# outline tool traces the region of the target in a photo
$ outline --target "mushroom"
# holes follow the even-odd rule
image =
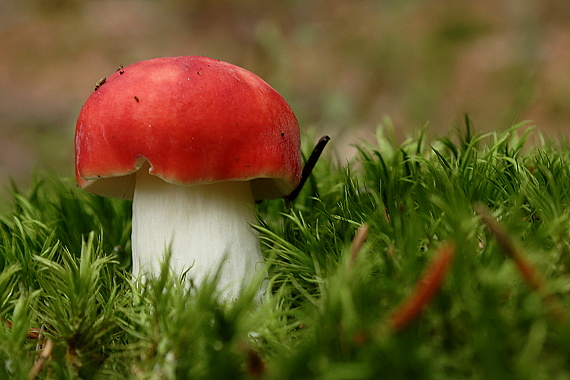
[[[251,225],[256,221],[254,201],[282,197],[294,190],[301,178],[300,134],[297,119],[286,101],[262,79],[247,70],[225,62],[199,56],[182,56],[146,60],[121,68],[98,86],[83,105],[76,124],[75,147],[75,165],[77,182],[80,187],[95,194],[132,200],[132,253],[133,275],[145,277],[158,275],[165,251],[170,250],[170,269],[178,275],[185,273],[197,285],[220,269],[218,287],[224,299],[234,299],[246,283],[265,270],[257,236]]]

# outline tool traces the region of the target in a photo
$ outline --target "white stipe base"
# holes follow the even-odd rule
[[[249,224],[255,222],[254,200],[249,182],[233,181],[202,185],[180,186],[168,183],[157,177],[152,175],[144,167],[137,172],[133,204],[132,234],[133,272],[134,276],[158,276],[166,249],[171,249],[170,268],[177,276],[188,270],[187,277],[198,286],[208,276],[212,275],[222,265],[218,288],[223,299],[228,300],[234,299],[245,284],[265,270],[257,235]]]

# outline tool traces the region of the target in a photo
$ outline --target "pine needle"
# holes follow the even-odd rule
[[[397,332],[402,330],[409,326],[411,322],[419,317],[422,312],[429,304],[439,291],[452,264],[455,253],[455,246],[451,243],[445,243],[440,246],[433,259],[418,280],[412,291],[390,315],[388,322],[388,326],[393,330]]]

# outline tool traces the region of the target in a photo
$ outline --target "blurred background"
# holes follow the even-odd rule
[[[47,170],[62,176],[73,176],[73,139],[75,118],[99,79],[113,73],[119,66],[159,56],[204,55],[234,63],[258,74],[279,91],[294,109],[303,130],[314,135],[330,134],[339,157],[350,157],[352,143],[373,139],[377,127],[389,117],[400,139],[426,125],[429,135],[442,135],[459,126],[467,112],[477,131],[503,130],[516,123],[527,121],[553,138],[567,138],[567,128],[570,124],[570,0],[487,0],[467,1],[447,0],[431,1],[409,0],[153,0],[0,0],[0,186],[6,186],[10,178],[24,187],[35,170]]]

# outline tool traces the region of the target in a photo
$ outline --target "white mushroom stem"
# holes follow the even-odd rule
[[[167,249],[171,249],[170,268],[175,274],[179,275],[189,270],[186,276],[198,286],[209,276],[213,275],[222,266],[218,285],[223,299],[230,300],[237,296],[244,285],[265,270],[257,236],[250,224],[255,222],[254,203],[250,183],[238,181],[222,182],[210,184],[185,186],[174,185],[148,173],[147,167],[143,168],[137,172],[133,203],[132,247],[133,255],[133,275],[146,277],[158,275]]]

